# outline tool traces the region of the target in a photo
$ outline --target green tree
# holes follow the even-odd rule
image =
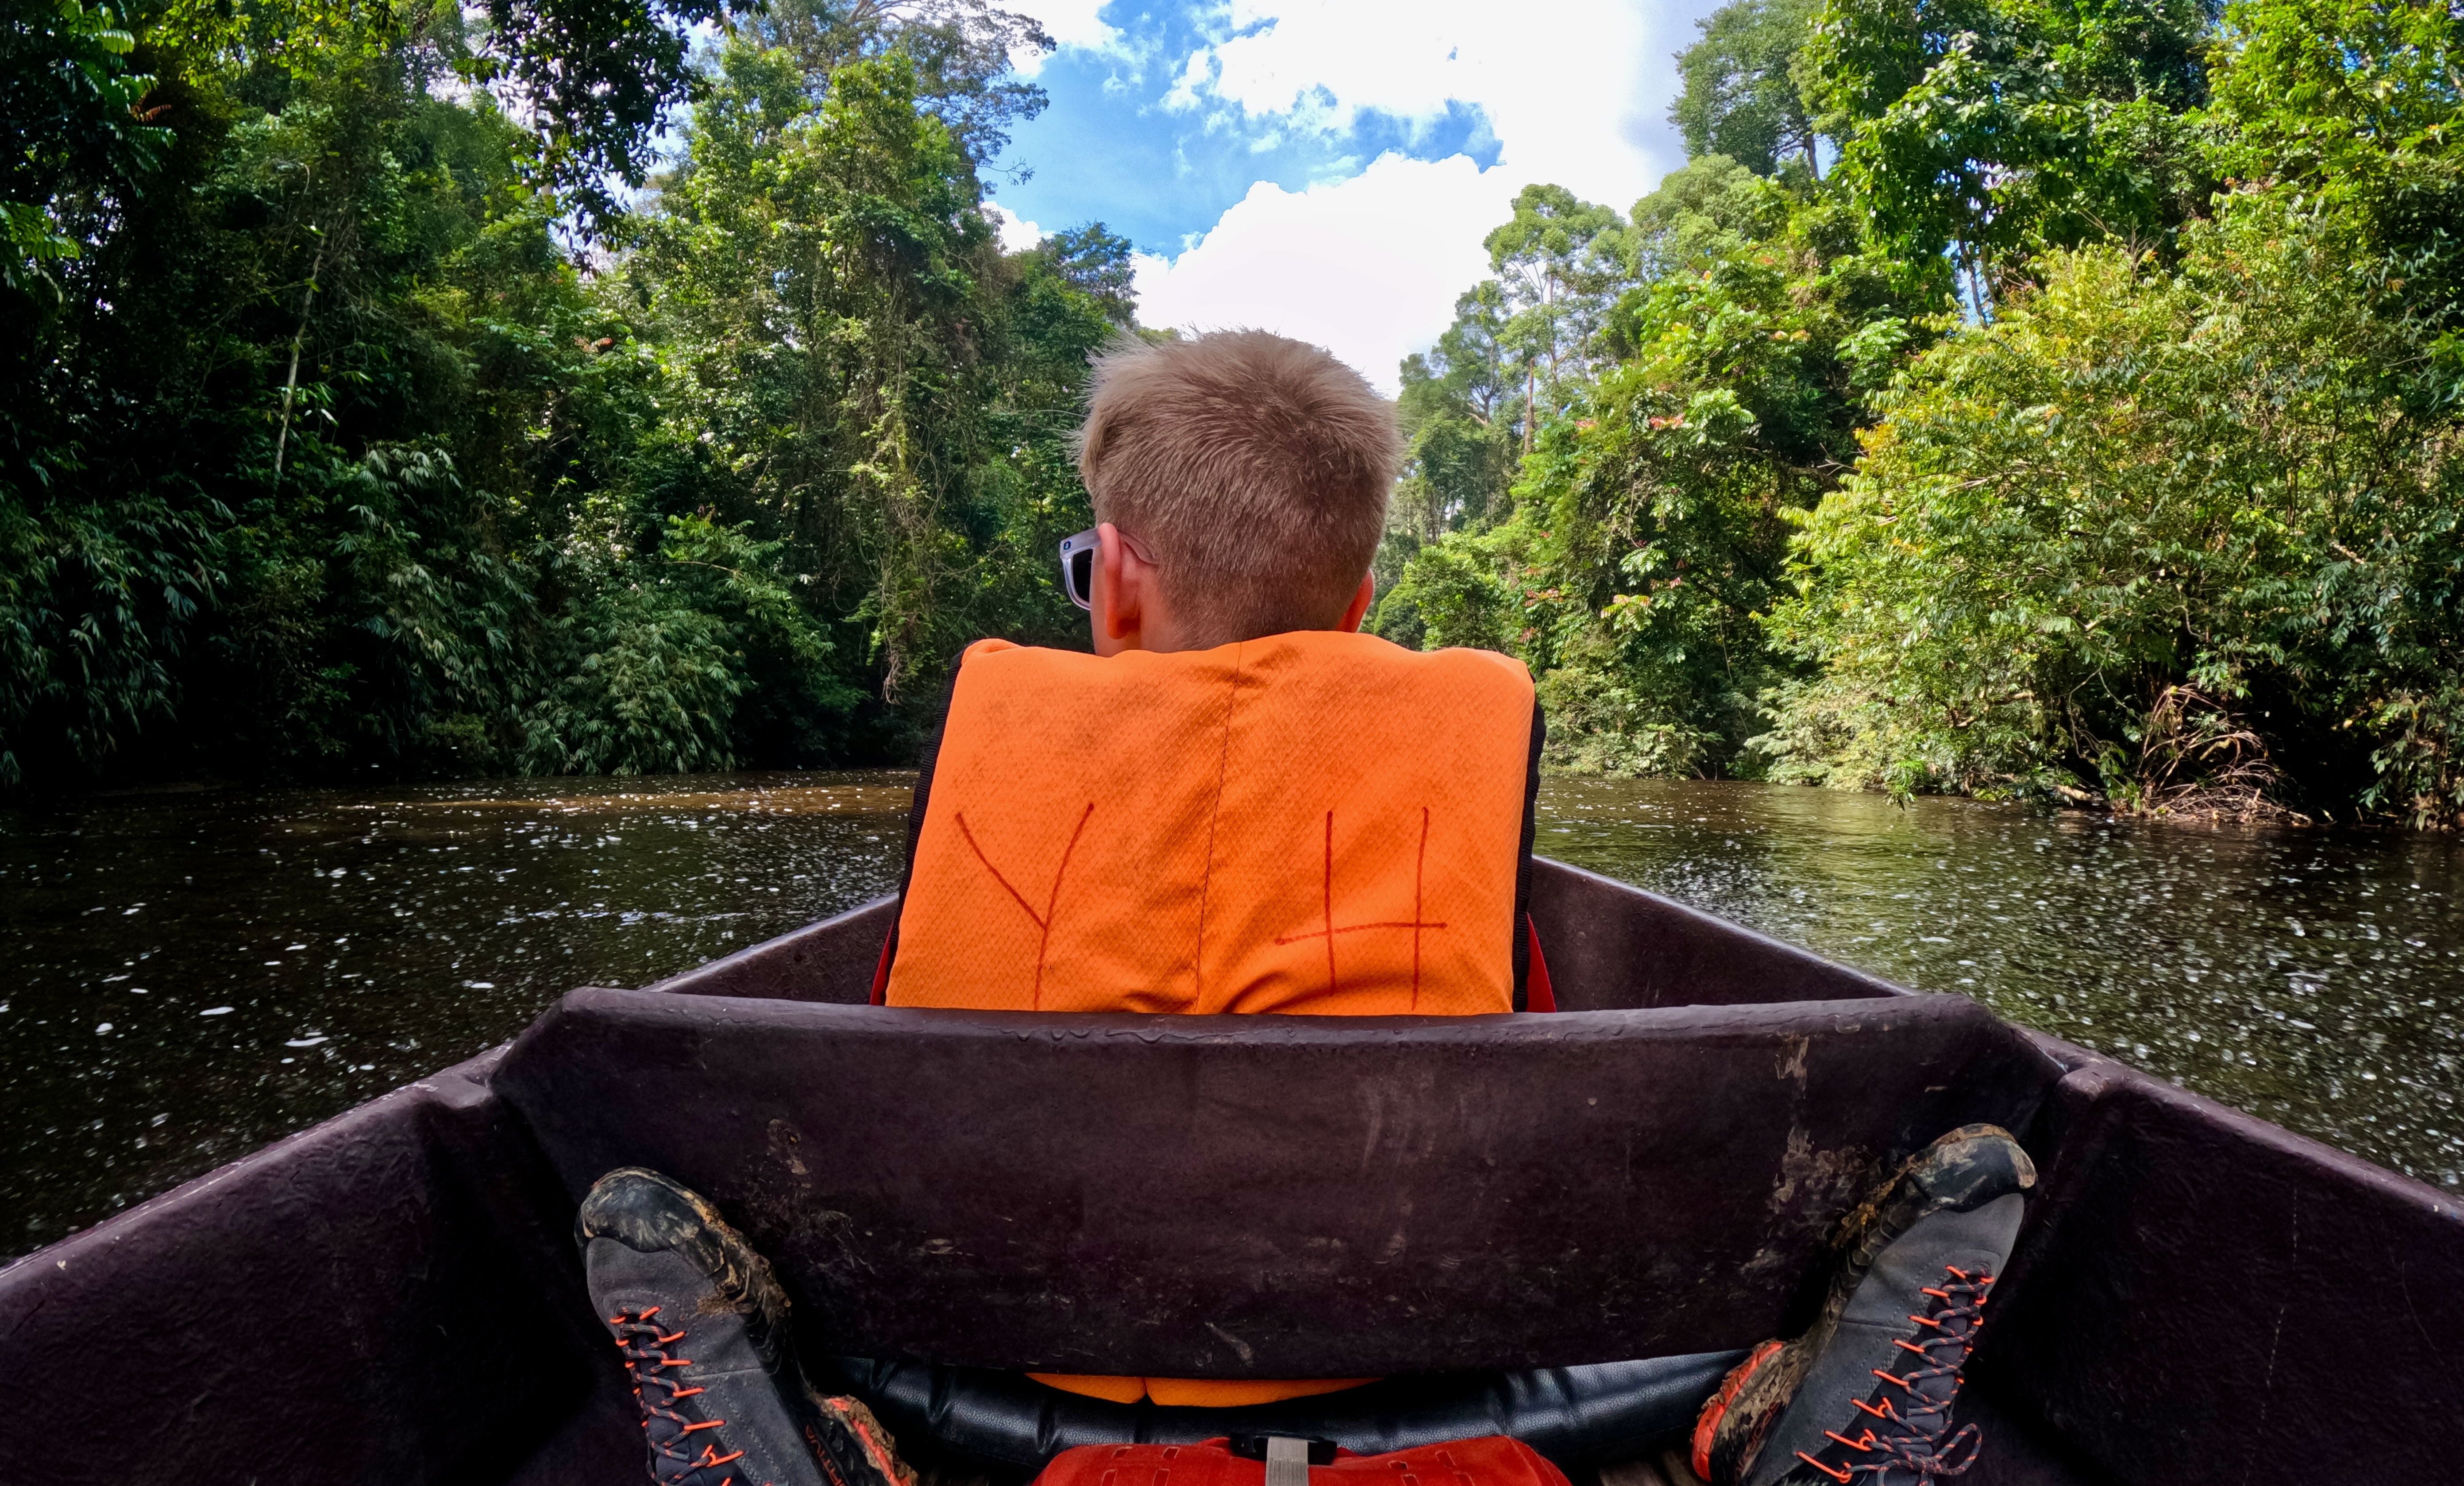
[[[693,29],[718,21],[727,11],[723,0],[487,0],[484,43],[461,70],[503,93],[540,127],[529,161],[540,166],[539,180],[581,211],[586,226],[605,229],[622,211],[608,179],[637,189],[648,177],[656,134],[670,110],[686,93]]]
[[[413,675],[365,653],[376,635],[351,588],[373,571],[345,549],[363,533],[365,454],[407,450],[405,470],[453,472],[468,424],[472,336],[446,289],[447,261],[516,196],[513,130],[484,99],[453,103],[429,86],[451,74],[454,32],[314,11],[202,17],[176,11],[141,35],[129,60],[157,79],[146,95],[162,134],[143,154],[90,152],[41,202],[52,232],[80,246],[53,264],[53,307],[33,310],[5,367],[14,437],[0,477],[0,525],[10,532],[8,762],[45,774],[231,759],[277,768],[332,755],[312,720],[399,717],[371,676]],[[401,523],[460,555],[484,548],[439,528],[436,506],[464,519],[497,498],[447,477],[397,480],[392,462],[377,477]],[[363,745],[417,751],[420,730],[376,721],[348,728]]]
[[[1492,279],[1458,298],[1455,321],[1428,352],[1409,355],[1401,365],[1398,417],[1408,449],[1407,465],[1393,502],[1394,527],[1413,550],[1447,531],[1483,526],[1501,511],[1514,458],[1513,433],[1506,415],[1514,390],[1502,339],[1507,320],[1502,286]],[[1391,564],[1409,557],[1408,549],[1389,558]]]
[[[1938,330],[1940,322],[1909,311],[1938,296],[1938,278],[1863,242],[1854,217],[1817,190],[1804,198],[1765,181],[1757,212],[1771,230],[1733,246],[1686,218],[1697,182],[1675,182],[1676,200],[1645,200],[1637,216],[1666,224],[1667,237],[1701,244],[1700,255],[1625,298],[1613,316],[1611,343],[1631,348],[1622,364],[1597,378],[1575,415],[1547,431],[1516,487],[1517,520],[1531,529],[1525,580],[1535,637],[1526,652],[1545,672],[1544,692],[1563,717],[1552,725],[1551,755],[1564,765],[1626,772],[1750,772],[1758,765],[1741,746],[1758,729],[1759,696],[1791,674],[1755,619],[1782,595],[1792,517],[1818,500],[1855,452],[1854,428],[1906,349]]]
[[[492,11],[173,0],[120,37],[98,10],[11,11],[0,99],[27,150],[8,169],[12,276],[0,289],[0,778],[48,782],[201,770],[255,776],[677,767],[897,757],[955,647],[983,631],[1066,641],[1073,614],[1047,573],[1050,542],[1087,521],[1066,445],[1090,349],[1133,323],[1126,242],[1091,227],[1004,256],[983,217],[977,164],[1042,96],[1006,70],[1008,52],[1042,33],[983,5],[772,9],[773,45],[751,30],[695,60],[684,41],[693,11],[564,1]],[[639,176],[651,128],[687,86],[702,91],[680,168],[630,214],[609,184]]]
[[[1558,407],[1564,387],[1587,373],[1595,350],[1595,338],[1609,306],[1629,277],[1628,253],[1623,222],[1614,209],[1583,202],[1560,186],[1531,185],[1517,192],[1510,220],[1491,232],[1485,242],[1507,315],[1495,336],[1524,381],[1524,445],[1528,453],[1541,418]]]
[[[1631,218],[1639,279],[1647,284],[1680,273],[1700,272],[1705,265],[1782,232],[1796,197],[1722,153],[1699,156],[1664,177],[1657,189],[1635,204]]]
[[[2095,794],[2139,809],[2241,814],[2377,806],[2425,820],[2453,819],[2464,799],[2453,761],[2457,708],[2454,595],[2464,479],[2450,429],[2410,407],[2408,358],[2389,356],[2372,266],[2333,228],[2255,193],[2191,233],[2178,274],[2109,246],[2052,257],[2043,290],[2016,297],[1997,324],[1943,342],[1888,402],[1857,474],[1822,504],[1801,540],[1800,593],[1774,612],[1775,632],[1821,673],[1786,696],[1767,748],[1788,775],[1899,788]]]
[[[854,708],[859,697],[829,675],[829,640],[793,592],[795,578],[782,573],[785,543],[754,541],[742,525],[725,526],[699,515],[669,518],[657,551],[639,555],[616,543],[599,543],[586,604],[560,622],[554,642],[561,653],[555,676],[523,718],[522,764],[531,771],[627,774],[729,768],[738,763],[741,742],[782,729],[792,731]]]
[[[1051,51],[1055,43],[1037,21],[980,0],[931,0],[894,5],[873,0],[775,0],[736,15],[738,33],[764,50],[782,52],[798,61],[817,96],[842,67],[897,53],[914,69],[914,97],[946,126],[975,169],[987,167],[1008,144],[1010,126],[1041,113],[1047,100],[1044,90],[1012,71],[1013,57]]]
[[[862,619],[880,691],[894,702],[952,653],[969,611],[958,596],[970,562],[967,528],[988,454],[981,411],[996,392],[973,322],[1000,261],[972,168],[947,125],[916,103],[914,64],[898,51],[842,66],[815,103],[794,55],[738,40],[724,48],[686,139],[685,162],[666,182],[625,269],[687,391],[679,410],[707,422],[716,459],[829,576],[824,603]]]
[[[2356,230],[2356,246],[2381,265],[2385,286],[2398,295],[2395,319],[2408,341],[2438,343],[2442,366],[2430,394],[2453,403],[2464,400],[2464,142],[2457,119],[2464,97],[2464,26],[2451,7],[2419,0],[2383,6],[2315,0],[2245,0],[2228,10],[2217,51],[2216,113],[2232,122],[2214,151],[2225,173],[2298,191]]]
[[[2033,0],[1825,0],[1796,68],[1819,130],[1841,144],[1837,172],[1882,238],[1909,255],[1951,252],[1968,279],[1971,304],[1989,311],[2001,283],[2036,252],[2111,236],[2160,248],[2203,205],[2210,189],[2195,115],[2207,100],[2207,0],[2118,0],[2084,7]]]
[[[1910,263],[1865,237],[1859,216],[1806,172],[1774,182],[1716,155],[1696,161],[1634,208],[1634,252],[1650,277],[1608,307],[1594,337],[1601,364],[1549,418],[1485,522],[1419,533],[1378,607],[1378,632],[1406,642],[1492,644],[1531,663],[1551,717],[1551,764],[1589,771],[1696,774],[1759,767],[1742,744],[1760,730],[1759,698],[1795,674],[1755,617],[1784,594],[1792,515],[1815,504],[1856,453],[1854,430],[1907,352],[1941,332],[1947,277],[1938,262]],[[1443,383],[1406,363],[1406,419],[1425,406],[1423,429],[1445,427]]]
[[[0,14],[0,117],[15,127],[16,139],[0,163],[0,292],[44,299],[57,293],[42,265],[80,255],[79,243],[51,212],[58,196],[106,181],[129,187],[151,166],[169,131],[150,122],[165,109],[144,105],[156,79],[126,65],[136,41],[106,6],[85,7],[79,0],[30,0]]]
[[[1690,157],[1724,156],[1761,175],[1776,174],[1784,159],[1798,162],[1808,173],[1818,173],[1815,131],[1792,70],[1816,8],[1815,0],[1731,0],[1696,23],[1701,38],[1677,55],[1683,89],[1667,116],[1684,137]]]
[[[1382,633],[1513,649],[1538,675],[1556,766],[1623,772],[1743,772],[1859,787],[2028,795],[2168,812],[2374,814],[2464,824],[2456,754],[2464,694],[2454,601],[2464,564],[2464,489],[2453,458],[2464,391],[2464,288],[2453,7],[2310,0],[2128,0],[2082,7],[2030,0],[1827,0],[1800,33],[1782,6],[1731,5],[1704,25],[1677,113],[1695,156],[1634,208],[1617,242],[1628,277],[1576,339],[1551,308],[1581,238],[1573,202],[1530,197],[1496,241],[1524,259],[1500,284],[1502,366],[1521,381],[1523,456],[1472,521],[1439,491],[1466,405],[1445,355],[1406,364],[1404,408],[1419,454],[1380,566]],[[1837,146],[1837,166],[1818,179],[1804,152],[1816,135]]]

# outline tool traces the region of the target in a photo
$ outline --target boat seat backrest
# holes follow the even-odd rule
[[[1205,1377],[1354,1376],[1459,1367],[1551,1365],[1748,1346],[1803,1310],[1818,1248],[1869,1179],[1948,1127],[1982,1120],[2023,1129],[2057,1071],[2018,1034],[1966,999],[1947,996],[1473,1018],[1152,1017],[935,1011],[587,988],[570,994],[518,1041],[494,1080],[528,1121],[575,1201],[608,1168],[647,1164],[701,1190],[775,1262],[811,1346],[1004,1368]]]

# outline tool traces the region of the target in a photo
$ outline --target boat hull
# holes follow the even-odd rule
[[[2045,1173],[1961,1407],[1992,1433],[1977,1482],[2441,1480],[2464,1401],[2464,1215],[2454,1198],[1947,998],[1921,997],[1605,878],[1545,864],[1533,904],[1565,1015],[1450,1022],[1001,1017],[860,1009],[891,906],[876,903],[641,991],[576,991],[521,1039],[301,1133],[0,1271],[0,1326],[15,1393],[43,1423],[0,1442],[0,1480],[601,1482],[634,1478],[640,1450],[622,1374],[590,1316],[569,1231],[577,1192],[602,1162],[654,1160],[698,1184],[781,1258],[808,1341],[1002,1366],[1265,1376],[1579,1363],[1639,1350],[1707,1351],[1784,1326],[1803,1307],[1802,1272],[1841,1192],[1941,1121],[1993,1117],[2019,1131]],[[902,1184],[890,1157],[979,1187],[936,1196]],[[1272,1133],[1275,1152],[1243,1164],[1243,1141]]]

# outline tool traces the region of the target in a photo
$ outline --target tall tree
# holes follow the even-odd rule
[[[1133,322],[1125,242],[1091,227],[1004,255],[984,217],[979,164],[1041,96],[1004,68],[1040,32],[979,4],[774,8],[765,26],[807,22],[808,52],[764,44],[757,28],[693,52],[686,9],[566,0],[497,10],[167,0],[126,34],[95,8],[46,0],[0,19],[0,105],[24,150],[0,163],[10,245],[0,347],[0,779],[55,782],[176,770],[301,778],[351,771],[634,770],[896,758],[956,646],[985,631],[1067,643],[1072,613],[1047,573],[1050,543],[1089,519],[1066,447],[1089,349]],[[680,166],[645,200],[620,188],[648,174],[650,129],[688,88],[699,91]]]
[[[1791,70],[1809,32],[1818,0],[1732,0],[1697,22],[1701,38],[1677,55],[1683,89],[1667,116],[1685,138],[1689,156],[1725,155],[1759,174],[1774,174],[1785,158],[1799,161],[1809,173],[1819,173],[1814,123]]]
[[[1979,310],[1990,308],[2000,281],[2034,253],[2110,235],[2162,249],[2207,199],[2211,187],[2193,115],[2207,100],[2208,0],[2103,0],[2084,8],[2060,0],[1825,0],[1796,69],[1824,134],[1840,142],[1839,174],[1883,237],[1909,254],[1954,254]]]
[[[620,212],[621,203],[612,186],[642,187],[652,163],[653,141],[670,108],[685,97],[693,32],[722,19],[725,0],[486,0],[487,29],[483,46],[466,69],[539,122],[537,162],[544,184],[567,196],[588,225],[604,226]]]
[[[1034,18],[1000,9],[988,0],[770,0],[762,5],[742,8],[734,23],[754,44],[786,53],[800,63],[817,99],[842,66],[896,52],[913,67],[915,99],[945,124],[972,166],[979,171],[991,166],[1008,144],[1010,126],[1037,116],[1048,101],[1043,89],[1013,71],[1013,57],[1051,51],[1054,41]]]
[[[79,241],[60,232],[49,210],[58,195],[108,182],[132,189],[170,136],[168,130],[151,122],[165,107],[144,105],[156,78],[127,65],[136,42],[109,8],[69,0],[41,0],[11,7],[0,17],[0,116],[15,128],[16,138],[0,161],[0,290],[32,296],[56,289],[42,265],[80,255]]]
[[[1780,233],[1796,200],[1791,193],[1724,154],[1701,155],[1665,176],[1658,189],[1636,203],[1631,215],[1634,255],[1639,280],[1647,284],[1677,273],[1699,270],[1706,263]]]
[[[1629,277],[1628,248],[1623,220],[1614,209],[1582,201],[1561,186],[1534,184],[1517,193],[1511,217],[1484,240],[1509,313],[1498,338],[1510,352],[1525,384],[1524,444],[1529,450],[1543,408],[1555,409],[1564,384],[1587,372],[1609,306]]]
[[[2428,0],[2365,5],[2346,0],[2245,0],[2230,9],[2218,45],[2217,113],[2233,126],[2220,132],[2216,152],[2227,174],[2246,180],[2271,180],[2315,200],[2354,231],[2358,248],[2379,261],[2412,339],[2427,344],[2464,332],[2464,23],[2453,7]],[[2464,371],[2449,340],[2448,365],[2436,396],[2464,405]]]

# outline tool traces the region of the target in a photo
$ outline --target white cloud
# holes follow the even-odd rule
[[[1160,109],[1212,134],[1228,126],[1260,149],[1316,131],[1341,142],[1365,111],[1432,125],[1457,104],[1480,109],[1499,142],[1499,163],[1484,172],[1463,155],[1433,163],[1386,154],[1358,175],[1294,193],[1262,181],[1175,258],[1141,257],[1137,281],[1143,322],[1187,328],[1255,325],[1325,344],[1391,391],[1401,356],[1429,345],[1449,322],[1455,298],[1489,273],[1482,238],[1507,216],[1514,192],[1534,182],[1553,182],[1622,211],[1683,160],[1682,146],[1663,118],[1678,87],[1672,55],[1696,37],[1692,22],[1718,0],[1529,0],[1501,7],[1492,0],[1195,0],[1214,39],[1162,70],[1172,80]]]
[[[1548,180],[1623,210],[1683,158],[1661,120],[1676,86],[1671,55],[1694,39],[1693,17],[1710,8],[1700,0],[1646,7],[1630,0],[1535,0],[1503,7],[1488,0],[1234,0],[1228,37],[1194,55],[1183,77],[1195,81],[1215,73],[1207,91],[1255,122],[1278,116],[1345,130],[1364,109],[1421,122],[1441,117],[1451,100],[1482,108],[1502,144],[1502,164],[1522,181]]]
[[[992,203],[985,203],[981,211],[994,223],[1003,252],[1016,253],[1034,248],[1043,241],[1046,233],[1037,223],[1021,217]]]
[[[1213,75],[1211,53],[1206,48],[1191,54],[1174,85],[1161,100],[1162,106],[1169,111],[1185,112],[1196,108],[1199,103],[1198,90],[1211,85]]]
[[[1174,259],[1140,255],[1136,282],[1142,322],[1189,330],[1259,327],[1325,346],[1390,393],[1397,388],[1397,365],[1408,351],[1427,346],[1450,321],[1454,298],[1488,272],[1481,238],[1507,215],[1513,189],[1501,169],[1483,172],[1465,156],[1426,163],[1389,153],[1357,176],[1293,193],[1261,181],[1196,245]]]

